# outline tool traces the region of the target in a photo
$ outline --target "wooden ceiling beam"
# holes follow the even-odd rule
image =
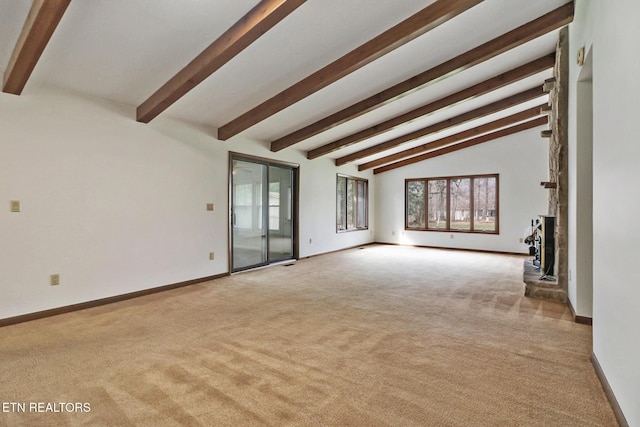
[[[71,1],[72,0],[34,0],[5,72],[3,82],[3,92],[17,95],[21,94],[38,61]]]
[[[336,159],[336,165],[340,166],[353,161],[381,153],[397,146],[464,123],[473,120],[478,119],[539,97],[546,95],[542,90],[542,86],[538,86],[476,109],[468,112],[412,132],[407,134],[359,151]]]
[[[429,6],[326,66],[226,124],[218,129],[218,139],[226,140],[331,84],[423,34],[435,28],[463,12],[485,0],[438,0]]]
[[[276,140],[271,143],[271,151],[276,152],[358,117],[373,110],[388,104],[404,96],[413,91],[418,90],[485,61],[534,39],[566,25],[573,20],[574,8],[572,1],[562,6],[507,33],[430,69],[348,107]]]
[[[405,150],[359,165],[359,171],[371,169],[406,158],[432,151],[449,145],[455,143],[480,136],[499,129],[509,126],[540,116],[541,114],[540,109],[543,104],[539,105],[514,114],[458,133]]]
[[[552,68],[555,63],[555,52],[506,72],[450,95],[437,100],[408,112],[322,146],[308,152],[307,157],[312,159],[352,145],[381,134],[424,116],[467,100],[481,96],[523,79]]]
[[[450,146],[446,147],[404,160],[374,169],[374,174],[385,172],[432,158],[444,155],[490,141],[507,136],[548,124],[548,117],[542,117],[488,134]]]
[[[304,3],[307,0],[263,0],[251,10],[203,51],[194,59],[141,104],[136,108],[137,122],[147,123],[157,116],[254,42]]]

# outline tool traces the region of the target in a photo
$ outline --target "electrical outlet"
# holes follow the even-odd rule
[[[13,212],[21,212],[20,201],[16,200],[12,200],[10,204],[10,211]]]
[[[212,203],[207,203],[207,211],[214,211],[214,204]]]
[[[214,260],[215,256],[214,257],[214,252],[210,252],[209,254],[209,258],[210,260]]]
[[[450,234],[450,239],[454,239],[454,234]]]
[[[525,240],[521,237],[520,239],[519,237],[519,243],[523,243],[524,241]]]
[[[60,279],[59,274],[54,274],[50,276],[50,284],[51,286],[55,286],[59,285],[60,281]]]

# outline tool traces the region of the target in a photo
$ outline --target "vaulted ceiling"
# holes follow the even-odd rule
[[[539,112],[547,100],[541,84],[551,77],[558,31],[572,20],[573,6],[565,0],[404,0],[400,2],[361,0],[88,0],[0,0],[0,69],[4,76],[3,92],[28,93],[30,83],[56,87],[137,107],[137,120],[146,123],[161,115],[217,128],[217,138],[230,141],[243,137],[259,140],[272,150],[303,150],[309,159],[332,158],[338,165],[351,163],[381,172],[527,129],[546,125],[546,118]]]

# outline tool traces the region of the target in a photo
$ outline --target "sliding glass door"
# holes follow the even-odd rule
[[[268,256],[269,262],[279,261],[293,258],[293,208],[292,204],[293,198],[293,168],[270,165],[268,177],[269,186],[268,201],[269,199],[268,244]]]
[[[266,258],[265,207],[263,201],[264,184],[267,176],[267,166],[247,161],[233,160],[232,211],[232,239],[233,243],[232,250],[232,265],[234,271],[245,268],[265,264]]]
[[[295,182],[297,167],[280,164],[264,160],[233,155],[231,162],[231,271],[238,271],[265,265],[274,262],[295,258],[294,236],[295,224]]]

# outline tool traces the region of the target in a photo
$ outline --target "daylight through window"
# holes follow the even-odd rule
[[[368,181],[364,179],[341,175],[337,175],[337,203],[336,228],[338,232],[346,231],[368,229]]]
[[[490,175],[409,179],[405,181],[405,228],[412,230],[443,231],[473,232],[498,234],[498,174]]]

